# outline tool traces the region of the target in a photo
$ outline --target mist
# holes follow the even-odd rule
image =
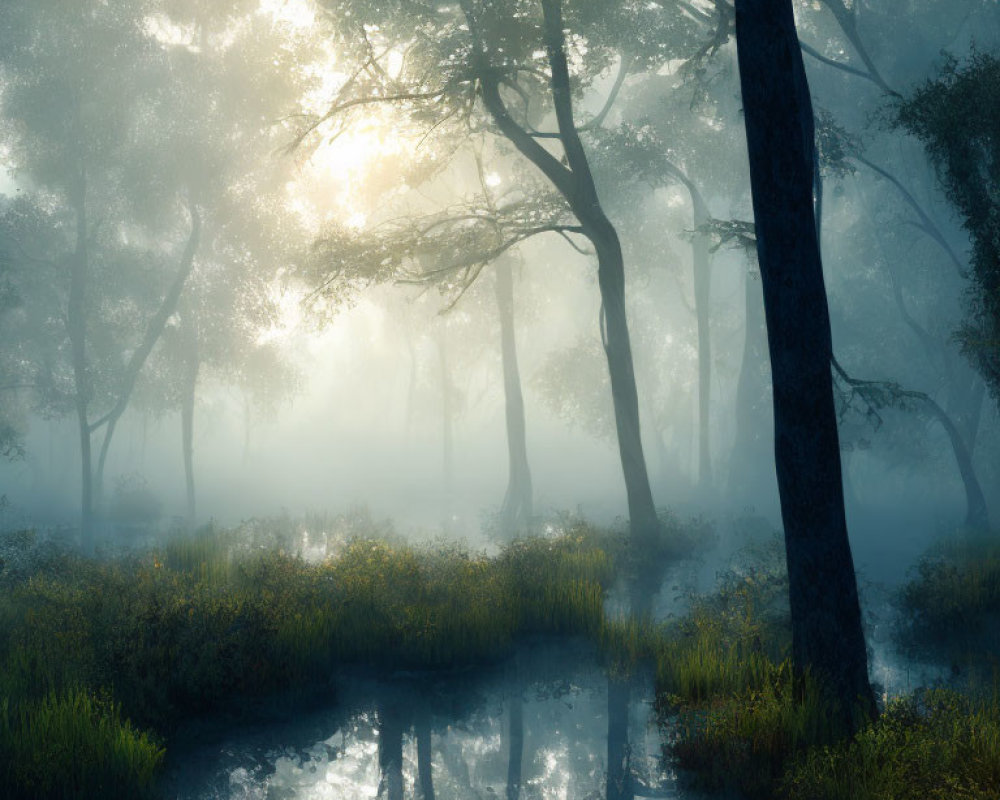
[[[986,674],[970,653],[988,620],[951,650],[930,632],[926,602],[935,567],[991,563],[1000,508],[996,99],[1000,15],[990,0],[886,2],[886,0],[618,4],[572,0],[365,3],[363,0],[129,0],[78,7],[47,0],[7,3],[0,13],[0,579],[11,598],[1,610],[0,685],[7,703],[33,714],[43,699],[82,690],[167,744],[134,794],[181,797],[690,797],[735,790],[740,797],[797,796],[792,755],[859,735],[922,685],[955,688]],[[774,669],[769,686],[816,678],[838,727],[806,745],[790,745],[767,780],[728,762],[686,726],[713,697],[753,689],[761,670]],[[100,641],[129,626],[103,608],[79,612],[78,657],[50,650],[54,673],[24,666],[77,629],[68,621],[100,591],[151,606],[149,629],[188,643],[161,646],[164,677],[203,641],[160,608],[187,608],[206,641],[232,636],[245,657],[200,655],[176,685]],[[385,580],[385,641],[340,627],[361,601],[350,592]],[[730,685],[681,679],[684,648],[712,629],[705,650],[734,665]],[[468,633],[462,613],[483,606],[508,609],[505,632]],[[66,615],[39,627],[36,641],[18,626],[47,607],[48,579]],[[13,797],[46,796],[0,758]],[[419,650],[433,633],[462,641]],[[165,601],[157,570],[177,572]],[[754,46],[755,24],[776,20]],[[137,651],[159,654],[156,634]]]

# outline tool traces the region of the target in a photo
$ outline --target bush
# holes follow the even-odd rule
[[[914,578],[901,589],[898,600],[903,622],[899,632],[899,642],[908,652],[926,655],[960,666],[970,667],[992,659],[994,665],[1000,656],[1000,541],[995,537],[984,539],[968,539],[955,537],[938,545],[919,561]]]

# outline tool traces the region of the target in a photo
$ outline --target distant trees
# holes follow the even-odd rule
[[[260,158],[260,142],[246,133],[262,120],[239,115],[232,107],[260,112],[260,106],[245,104],[232,75],[208,69],[200,54],[207,41],[194,41],[189,29],[169,17],[169,4],[136,1],[92,8],[70,8],[60,3],[7,4],[0,13],[5,90],[0,101],[3,139],[15,177],[45,229],[9,228],[12,259],[45,275],[31,298],[51,338],[39,357],[33,391],[52,413],[72,413],[77,421],[81,466],[81,537],[85,548],[92,547],[108,455],[119,422],[134,400],[136,388],[152,374],[148,367],[165,336],[182,320],[188,332],[196,304],[183,300],[209,244],[213,261],[223,249],[218,234],[226,225],[235,236],[250,239],[251,224],[241,229],[229,212],[242,204],[232,194],[237,181],[248,182],[245,158]],[[219,82],[196,94],[190,87],[198,75],[229,79],[226,92]],[[247,309],[232,302],[214,311],[239,316]],[[197,371],[187,369],[185,381],[192,388]],[[269,94],[267,102],[286,102],[280,94]],[[245,87],[254,78],[244,74]],[[184,415],[190,421],[190,402]]]
[[[847,532],[831,368],[832,346],[829,317],[813,209],[814,131],[813,113],[790,0],[737,0],[735,8],[737,45],[748,144],[759,263],[762,277],[774,396],[775,452],[789,580],[794,665],[799,675],[811,672],[837,707],[837,715],[846,730],[857,728],[856,706],[871,715],[875,710],[852,557]]]
[[[361,52],[359,71],[344,86],[326,116],[310,127],[344,115],[365,104],[393,102],[408,110],[410,116],[441,125],[453,120],[472,120],[481,102],[492,129],[510,142],[549,182],[572,220],[559,222],[551,230],[585,235],[596,251],[602,304],[602,334],[610,378],[620,453],[634,541],[649,544],[655,541],[658,527],[639,431],[638,401],[624,301],[624,263],[618,234],[601,206],[588,160],[574,116],[572,94],[608,63],[611,49],[603,37],[589,38],[583,67],[570,76],[565,29],[570,25],[585,38],[589,30],[614,31],[618,39],[634,18],[610,5],[572,6],[572,17],[566,20],[559,1],[487,3],[464,0],[457,7],[407,6],[388,11],[355,1],[325,2],[342,37]],[[403,69],[393,76],[380,64],[378,54],[395,50],[406,55]],[[645,36],[671,18],[660,10],[649,10]],[[550,107],[554,112],[558,130],[545,132],[534,127]],[[667,57],[669,36],[665,35],[658,46],[661,59]],[[563,152],[554,154],[544,143],[550,140]]]

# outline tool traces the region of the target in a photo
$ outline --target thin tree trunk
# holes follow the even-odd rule
[[[81,173],[77,184],[72,191],[76,221],[76,243],[73,261],[67,311],[67,331],[71,346],[75,394],[74,402],[79,434],[81,465],[81,546],[84,552],[92,552],[94,548],[93,513],[93,476],[91,442],[91,427],[89,423],[88,412],[91,390],[86,358],[86,296],[89,273],[89,257],[87,243],[86,177]]]
[[[103,478],[107,455],[117,424],[127,407],[141,371],[166,326],[167,321],[176,309],[184,286],[193,268],[194,257],[199,243],[201,227],[201,217],[192,204],[189,209],[191,217],[191,231],[183,252],[178,271],[154,316],[150,319],[141,341],[131,355],[125,368],[115,404],[107,414],[89,427],[92,432],[106,424],[105,434],[100,453],[94,496],[98,509],[103,505]]]
[[[500,131],[543,173],[566,200],[580,224],[580,230],[589,238],[595,249],[598,261],[598,280],[602,301],[605,351],[608,365],[623,474],[628,500],[630,532],[635,554],[648,553],[658,539],[659,529],[640,437],[637,391],[625,309],[623,256],[617,232],[601,207],[587,158],[573,120],[570,79],[564,47],[564,30],[560,0],[542,0],[545,43],[551,73],[550,84],[566,165],[550,153],[511,117],[501,96],[497,73],[486,65],[479,75],[481,96],[486,107]],[[480,39],[478,16],[471,0],[460,0],[480,57],[485,60],[490,57]]]
[[[196,389],[200,368],[200,356],[198,348],[198,335],[193,317],[189,313],[185,315],[184,330],[186,357],[183,378],[183,389],[181,413],[182,451],[185,476],[187,523],[189,528],[194,529],[196,518],[196,501],[194,467],[194,416]]]
[[[442,400],[442,449],[445,504],[445,529],[450,530],[452,525],[454,510],[454,463],[453,416],[451,377],[448,360],[447,331],[443,329],[438,338]]]
[[[813,113],[790,0],[736,0],[736,33],[760,268],[762,276],[774,395],[775,454],[788,568],[794,668],[800,678],[809,670],[835,708],[835,717],[848,732],[862,724],[856,709],[869,716],[877,711],[867,672],[867,659],[855,574],[845,519],[841,465],[831,371],[832,347],[829,316],[813,210]]]
[[[497,262],[495,288],[500,320],[502,360],[504,380],[506,424],[509,462],[509,474],[507,490],[500,513],[500,530],[505,539],[512,539],[517,532],[527,530],[530,525],[533,514],[532,482],[527,455],[525,415],[523,397],[518,362],[514,324],[513,276],[510,261],[504,257]]]
[[[699,232],[711,219],[707,204],[697,186],[679,166],[668,161],[667,169],[687,188],[692,204],[692,212],[695,235],[691,242],[692,254],[694,297],[694,308],[697,328],[698,380],[698,486],[704,493],[711,487],[712,477],[710,450],[711,365],[712,359],[710,320],[711,272],[710,267],[711,257],[709,240],[707,234]]]
[[[949,438],[963,484],[966,496],[967,510],[965,522],[966,527],[973,530],[984,531],[989,530],[989,517],[987,503],[973,465],[970,451],[961,432],[946,412],[931,398],[925,395],[925,401],[932,414],[941,424]]]
[[[711,278],[709,244],[706,235],[696,235],[692,242],[694,291],[698,342],[699,393],[698,398],[699,420],[699,461],[698,480],[701,491],[706,492],[711,488],[712,478],[710,447],[710,406],[712,351],[710,333],[710,310]],[[695,230],[709,222],[710,217],[706,206],[696,189],[692,194]]]

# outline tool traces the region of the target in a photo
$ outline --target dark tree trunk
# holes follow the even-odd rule
[[[86,552],[92,552],[94,545],[93,516],[93,476],[91,438],[88,410],[91,392],[86,356],[86,292],[89,273],[89,257],[87,245],[86,178],[82,173],[72,191],[76,226],[76,242],[73,260],[67,311],[67,331],[71,347],[75,394],[74,402],[77,418],[80,445],[81,467],[81,547]]]
[[[532,482],[527,455],[525,413],[518,362],[514,324],[513,276],[510,261],[503,258],[496,264],[496,281],[495,286],[501,329],[501,342],[506,410],[506,425],[509,460],[509,473],[508,486],[500,514],[500,532],[506,539],[511,539],[519,532],[529,529],[533,512]]]
[[[565,164],[547,150],[511,117],[500,94],[498,73],[488,64],[489,54],[482,43],[477,14],[472,0],[460,0],[476,43],[478,61],[483,65],[479,77],[482,100],[498,128],[549,180],[565,199],[580,223],[580,228],[593,244],[598,260],[598,280],[602,301],[604,345],[608,365],[621,460],[630,516],[630,533],[636,554],[647,552],[657,541],[659,530],[640,437],[638,401],[625,307],[623,255],[616,230],[602,209],[584,149],[573,120],[570,79],[564,47],[564,29],[560,0],[542,0],[545,43],[551,73],[550,84],[559,130],[559,138],[565,153]]]
[[[415,724],[415,734],[417,745],[417,756],[418,778],[420,786],[422,800],[435,800],[432,765],[432,732],[429,713],[425,709],[418,714]]]
[[[379,710],[379,732],[378,753],[381,778],[378,794],[381,798],[383,794],[388,800],[403,800],[402,749],[403,726],[398,709],[389,705],[383,705]]]
[[[794,666],[799,677],[809,670],[830,699],[837,704],[839,722],[849,731],[861,724],[856,709],[874,715],[875,703],[867,672],[867,659],[855,576],[844,511],[842,476],[831,370],[832,346],[829,316],[813,211],[813,113],[790,0],[736,0],[736,32],[759,260],[762,277],[774,396],[775,454],[788,566]]]
[[[711,220],[708,207],[697,186],[683,170],[675,164],[669,163],[668,168],[687,189],[692,203],[693,226],[696,233],[691,243],[693,272],[694,306],[697,328],[698,380],[698,484],[703,493],[710,489],[712,478],[710,446],[711,368],[712,358],[710,320],[711,273],[710,268],[711,256],[709,239],[707,234],[697,232]]]
[[[607,744],[608,750],[606,796],[607,800],[632,800],[633,796],[628,732],[630,691],[628,680],[608,676],[608,733]]]
[[[196,390],[200,367],[200,356],[198,346],[198,335],[195,320],[188,311],[183,322],[185,358],[183,377],[181,416],[182,450],[185,477],[187,524],[189,528],[194,529],[196,518],[196,500],[194,466],[194,415]]]

